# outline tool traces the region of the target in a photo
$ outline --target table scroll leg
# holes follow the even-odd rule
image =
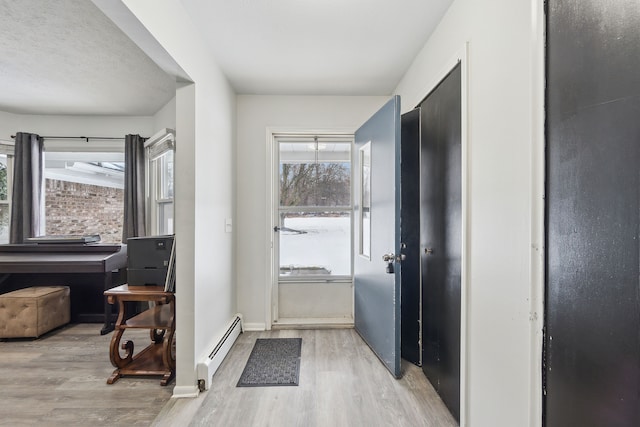
[[[160,386],[165,386],[169,384],[173,379],[175,375],[175,371],[171,371],[163,375],[163,378],[160,383],[162,385]]]
[[[121,329],[117,329],[113,334],[110,345],[110,357],[112,365],[117,368],[107,380],[107,384],[112,384],[121,377],[121,369],[131,362],[134,348],[133,342],[128,340],[121,344],[121,339],[125,330]],[[124,358],[120,357],[119,347],[125,350],[126,353]]]
[[[114,330],[114,326],[112,322],[111,315],[111,305],[109,304],[106,296],[104,296],[104,324],[100,332],[102,336]],[[104,273],[104,290],[107,290],[111,288],[113,284],[112,281],[112,273],[113,272],[109,271]]]
[[[114,371],[111,376],[107,379],[107,384],[112,384],[116,381],[121,377],[120,369],[119,368],[115,370]]]
[[[175,375],[175,370],[176,364],[174,343],[175,345],[175,301],[171,301],[172,315],[170,328],[166,332],[163,343],[162,353],[163,365],[169,372],[166,372],[161,381],[161,385],[164,386],[171,382]]]

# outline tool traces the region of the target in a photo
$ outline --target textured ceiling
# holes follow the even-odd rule
[[[238,93],[249,94],[361,95],[386,95],[391,93],[452,2],[446,0],[181,0],[193,20],[205,36],[218,62]]]
[[[388,95],[392,92],[415,56],[442,17],[453,0],[181,0],[211,48],[212,53],[236,91],[242,94],[367,95]],[[175,95],[175,80],[160,68],[89,0],[0,0],[0,111],[30,114],[152,115]]]
[[[164,72],[88,0],[0,0],[0,111],[34,114],[138,115],[152,115],[175,96],[175,79]]]

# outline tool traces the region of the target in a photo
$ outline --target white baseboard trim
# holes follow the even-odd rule
[[[199,396],[199,390],[197,386],[175,386],[173,392],[172,398],[194,398]]]
[[[265,331],[266,327],[265,323],[243,323],[243,331]]]
[[[200,360],[197,365],[197,371],[198,385],[201,390],[209,389],[213,376],[230,350],[237,338],[243,330],[242,317],[238,312],[229,323],[227,328],[221,336],[208,347],[207,351]]]
[[[325,329],[348,328],[354,328],[354,321],[352,317],[345,317],[343,318],[282,318],[278,319],[278,322],[272,325],[272,329]]]

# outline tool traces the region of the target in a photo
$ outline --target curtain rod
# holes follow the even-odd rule
[[[88,143],[90,139],[97,140],[122,140],[126,139],[122,137],[97,137],[93,136],[89,137],[85,136],[71,136],[73,137],[65,136],[41,136],[42,139],[84,139]],[[15,139],[16,135],[11,135],[11,139]]]

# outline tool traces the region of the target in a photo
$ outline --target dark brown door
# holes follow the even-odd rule
[[[453,415],[459,420],[460,406],[460,335],[461,285],[461,124],[461,67],[459,63],[442,82],[433,90],[421,104],[421,195],[420,200],[421,220],[422,302],[423,370]]]

